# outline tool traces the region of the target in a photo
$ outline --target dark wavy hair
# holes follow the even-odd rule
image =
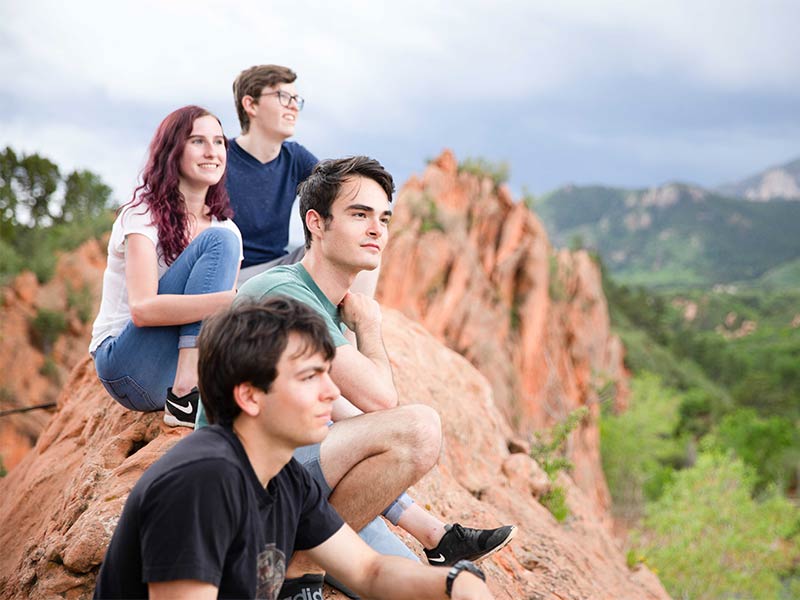
[[[323,160],[315,166],[310,176],[298,185],[297,193],[300,197],[299,208],[305,236],[305,249],[310,249],[312,237],[305,221],[306,213],[313,208],[323,219],[326,225],[330,222],[331,216],[330,210],[339,193],[344,182],[352,177],[361,177],[371,179],[380,185],[391,203],[395,188],[393,178],[377,160],[364,156],[354,156],[346,158]]]
[[[269,296],[258,300],[240,297],[231,308],[204,319],[198,339],[198,386],[209,423],[218,423],[229,428],[241,411],[234,397],[234,387],[247,381],[267,393],[278,374],[278,363],[288,345],[290,334],[295,332],[302,340],[296,357],[318,352],[327,361],[332,361],[335,355],[335,346],[323,318],[311,307],[297,300],[284,296]]]
[[[173,111],[160,123],[150,144],[148,160],[141,174],[141,184],[135,189],[131,201],[119,209],[146,204],[151,214],[152,222],[157,228],[159,241],[165,263],[169,266],[189,244],[188,216],[183,196],[179,189],[179,163],[196,119],[207,116],[217,117],[200,106],[189,105]],[[230,219],[233,215],[225,184],[225,172],[221,179],[207,190],[205,202],[210,214],[220,220]]]

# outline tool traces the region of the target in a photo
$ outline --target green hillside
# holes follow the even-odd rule
[[[800,257],[771,269],[759,278],[755,283],[758,287],[766,289],[800,289]]]
[[[614,330],[622,337],[626,348],[625,362],[633,375],[628,410],[616,414],[610,404],[603,406],[600,426],[602,460],[612,498],[612,513],[629,527],[628,560],[632,567],[641,561],[658,572],[659,578],[674,598],[738,598],[793,600],[800,597],[800,389],[800,291],[736,290],[685,289],[662,292],[619,285],[604,272],[604,285]]]
[[[769,271],[800,257],[800,237],[797,233],[797,225],[800,221],[800,202],[753,203],[726,197],[694,187],[678,183],[650,190],[631,190],[603,187],[564,187],[537,200],[535,210],[544,222],[556,246],[579,245],[596,250],[617,280],[624,283],[651,287],[698,286],[756,280]],[[790,269],[771,277],[773,284],[792,284],[796,281]]]

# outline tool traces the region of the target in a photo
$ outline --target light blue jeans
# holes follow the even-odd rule
[[[137,327],[131,320],[117,336],[106,338],[93,353],[97,375],[110,395],[126,408],[141,411],[163,410],[167,388],[172,385],[176,371],[179,348],[194,348],[201,325],[200,321],[182,325],[147,327]],[[182,252],[159,280],[157,294],[180,294],[191,295],[211,293],[233,289],[240,257],[239,239],[231,230],[212,226],[196,237]]]

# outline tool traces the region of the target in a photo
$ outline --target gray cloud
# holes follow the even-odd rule
[[[0,145],[48,155],[67,168],[84,167],[98,171],[114,186],[119,198],[127,197],[156,124],[171,109],[192,102],[218,112],[229,135],[238,132],[229,86],[237,71],[253,64],[272,62],[292,65],[302,77],[297,84],[308,100],[297,137],[320,156],[365,152],[379,157],[403,179],[446,145],[460,153],[511,161],[513,185],[542,191],[567,181],[644,185],[680,178],[712,185],[798,156],[800,53],[800,4],[786,1],[679,1],[658,4],[635,1],[483,2],[468,0],[459,4],[413,1],[398,7],[363,1],[267,4],[253,0],[224,5],[207,1],[63,2],[36,0],[0,5]]]

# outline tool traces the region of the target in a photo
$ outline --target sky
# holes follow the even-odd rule
[[[477,157],[510,163],[512,191],[540,194],[566,184],[600,184],[637,188],[679,181],[714,187],[800,157],[800,3],[795,0],[616,0],[512,0],[443,2],[436,0],[385,3],[359,0],[271,2],[266,0],[219,2],[177,0],[95,1],[0,0],[0,147],[47,156],[66,171],[80,167],[97,172],[113,188],[116,202],[128,200],[144,162],[147,146],[160,120],[173,109],[196,103],[218,114],[229,137],[240,133],[231,93],[231,83],[240,70],[259,63],[290,65],[298,74],[297,89],[307,99],[294,138],[321,158],[367,153],[381,161],[401,183],[448,147],[460,158]]]

